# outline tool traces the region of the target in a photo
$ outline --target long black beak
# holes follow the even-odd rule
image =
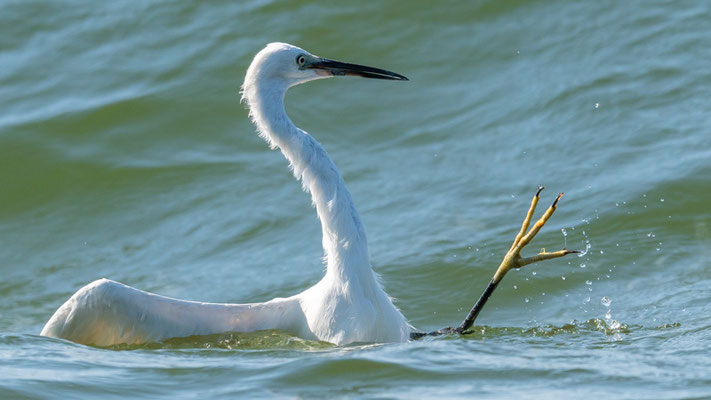
[[[391,80],[401,80],[406,81],[409,79],[402,75],[389,71],[377,68],[361,65],[348,63],[322,58],[321,58],[305,66],[305,68],[322,70],[335,76],[356,76],[368,78]]]

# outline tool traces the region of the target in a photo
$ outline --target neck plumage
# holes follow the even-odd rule
[[[295,177],[302,182],[304,189],[309,191],[321,222],[328,277],[347,282],[359,281],[362,286],[375,282],[375,277],[371,269],[366,236],[362,222],[342,177],[337,168],[321,145],[311,136],[294,125],[286,114],[284,107],[284,97],[286,90],[269,85],[266,87],[244,87],[244,96],[250,108],[250,116],[257,127],[259,134],[274,148],[278,147],[289,162]]]

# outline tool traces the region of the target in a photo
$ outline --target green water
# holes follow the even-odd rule
[[[603,2],[527,1],[326,3],[269,0],[233,2],[84,2],[3,1],[0,9],[0,398],[232,398],[236,397],[371,398],[706,398],[711,396],[711,128],[711,5],[707,2]],[[270,41],[287,41],[322,56],[389,69],[410,77],[409,83],[337,78],[293,88],[286,97],[291,119],[321,141],[341,170],[367,226],[374,268],[411,323],[420,329],[435,329],[458,322],[482,291],[515,234],[537,184],[546,184],[545,204],[559,191],[566,191],[557,213],[528,250],[590,247],[584,255],[535,265],[508,275],[478,319],[474,334],[398,344],[335,347],[273,331],[176,339],[157,344],[100,349],[38,336],[42,327],[59,305],[84,285],[102,276],[166,296],[216,302],[252,302],[290,295],[313,285],[322,275],[319,223],[306,195],[292,177],[283,158],[257,137],[237,93],[252,56]]]

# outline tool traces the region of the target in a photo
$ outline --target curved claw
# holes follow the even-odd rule
[[[560,192],[557,196],[553,203],[552,203],[551,207],[554,208],[556,207],[558,202],[560,199],[564,194],[564,192]]]

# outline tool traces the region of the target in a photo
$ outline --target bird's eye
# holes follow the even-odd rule
[[[306,57],[305,59],[304,55],[299,55],[298,57],[297,55],[296,62],[299,67],[305,66],[304,65],[306,61]]]

